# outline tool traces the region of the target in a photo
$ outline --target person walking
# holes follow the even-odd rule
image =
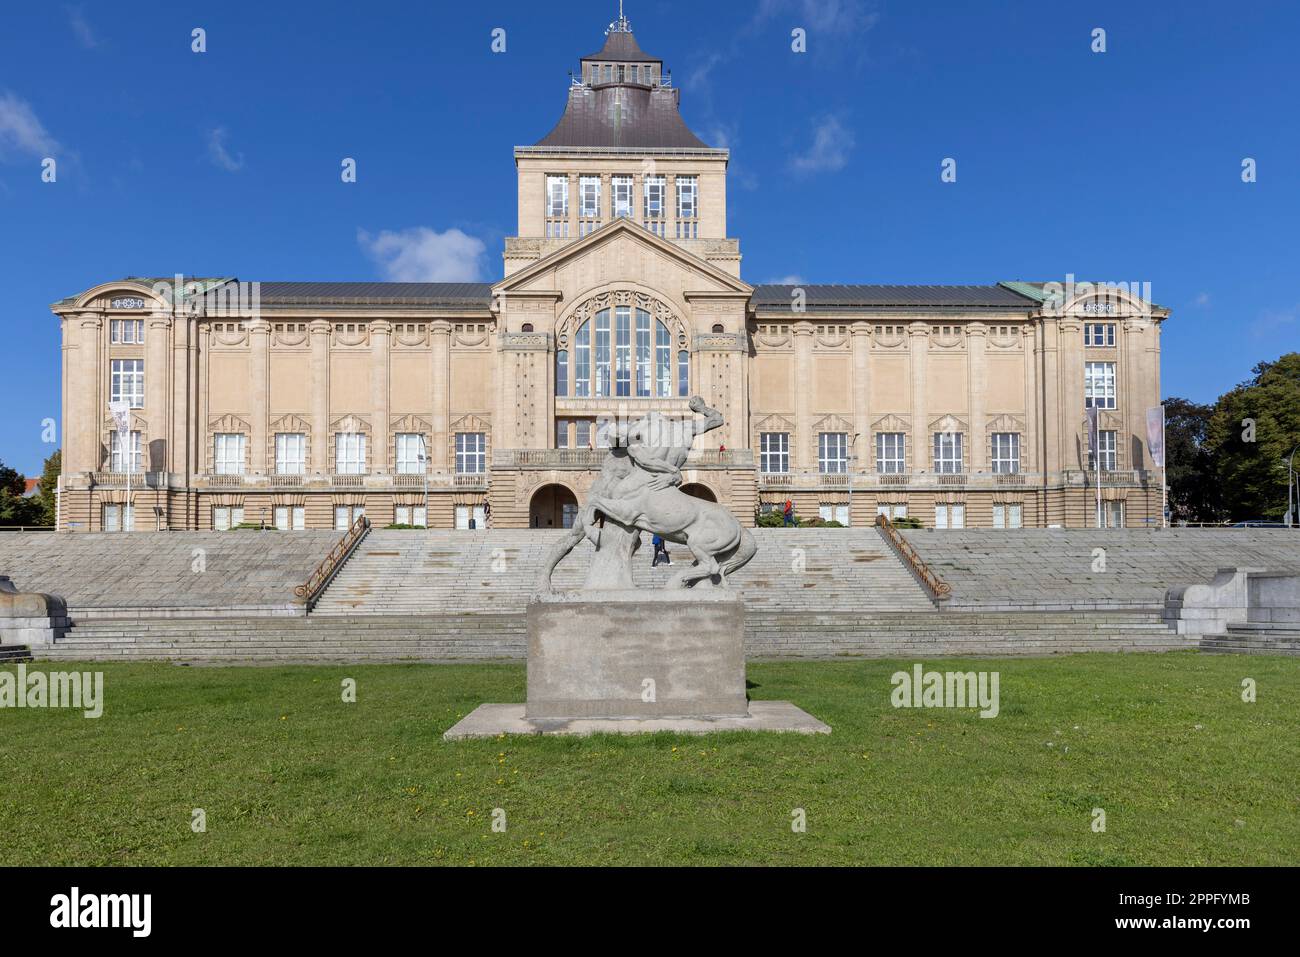
[[[653,551],[652,564],[652,568],[657,567],[661,558],[665,564],[671,565],[671,560],[664,539],[656,533],[652,538]]]
[[[794,526],[794,512],[792,500],[787,499],[784,505],[783,516],[785,526]]]

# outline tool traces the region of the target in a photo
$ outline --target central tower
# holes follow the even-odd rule
[[[680,95],[661,59],[642,51],[622,10],[607,30],[603,49],[581,59],[579,73],[572,75],[564,113],[552,131],[534,145],[515,148],[518,183],[518,236],[506,239],[505,276],[615,220],[626,219],[739,277],[739,244],[726,236],[726,173],[730,152],[710,147],[688,127],[679,113]]]

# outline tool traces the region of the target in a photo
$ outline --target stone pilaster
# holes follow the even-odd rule
[[[370,333],[373,365],[371,381],[372,389],[371,405],[373,412],[371,443],[373,447],[368,452],[370,461],[368,468],[370,472],[383,474],[391,471],[390,462],[392,457],[390,412],[391,344],[392,324],[384,319],[370,322]]]
[[[927,380],[929,324],[924,322],[914,322],[909,325],[909,351],[912,397],[911,407],[912,421],[909,456],[911,472],[930,472],[933,468],[933,444],[929,429],[929,413],[927,401]]]
[[[1056,422],[1058,468],[1087,468],[1087,435],[1084,387],[1085,361],[1082,332],[1083,323],[1076,317],[1064,316],[1055,323],[1059,361],[1057,372],[1061,401],[1060,412]],[[1117,378],[1117,388],[1121,385]]]
[[[814,324],[807,320],[800,320],[793,324],[795,364],[795,435],[791,437],[791,466],[793,470],[816,468],[816,456],[815,439],[812,435],[811,403]]]
[[[81,313],[74,321],[79,379],[76,390],[75,417],[72,423],[65,423],[65,430],[69,430],[75,439],[70,445],[76,449],[74,462],[64,462],[63,469],[67,472],[93,471],[100,469],[101,422],[107,411],[107,396],[101,385],[104,380],[102,331],[104,322],[96,313]]]
[[[171,416],[168,399],[169,374],[168,349],[172,321],[169,316],[159,315],[145,319],[146,336],[145,383],[145,411],[149,431],[142,438],[142,465],[146,471],[166,471],[170,455],[168,437]]]
[[[449,468],[450,367],[450,344],[451,324],[443,320],[430,322],[430,369],[431,446],[429,453],[432,470],[436,473],[446,473]]]
[[[329,409],[330,345],[332,325],[328,320],[319,319],[309,322],[311,382],[311,416],[312,432],[309,449],[310,462],[309,471],[314,474],[329,474],[332,470],[332,464],[329,460],[330,441],[329,428]]]
[[[851,463],[851,471],[862,471],[874,455],[873,439],[870,430],[870,326],[865,320],[851,325],[853,369],[853,417],[854,431],[858,437],[850,453],[859,457],[856,462]]]
[[[969,445],[967,471],[973,472],[989,471],[988,444],[986,429],[986,399],[988,388],[988,375],[986,359],[987,326],[979,321],[967,324],[967,346],[969,373],[969,390],[968,405],[970,418],[968,439]]]
[[[249,446],[247,467],[251,474],[267,474],[268,414],[269,354],[270,323],[265,320],[249,320],[247,324],[250,346],[250,384],[248,405],[250,426]]]

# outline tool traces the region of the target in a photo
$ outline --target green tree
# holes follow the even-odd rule
[[[1254,377],[1219,398],[1209,424],[1206,443],[1213,459],[1213,476],[1218,485],[1228,518],[1235,521],[1256,518],[1281,520],[1286,509],[1287,493],[1286,458],[1300,442],[1300,352],[1284,354],[1274,362],[1262,362],[1253,369]]]
[[[1227,516],[1214,472],[1214,462],[1207,441],[1214,406],[1196,403],[1178,396],[1165,399],[1165,435],[1168,495],[1172,523],[1182,521],[1207,523],[1223,521]]]
[[[40,504],[39,524],[52,526],[56,525],[56,507],[58,479],[61,473],[61,450],[57,450],[45,459],[37,499]]]
[[[0,525],[10,526],[38,524],[39,504],[32,499],[24,497],[26,481],[22,474],[0,462]]]

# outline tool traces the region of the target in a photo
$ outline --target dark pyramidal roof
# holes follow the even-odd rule
[[[800,286],[770,284],[756,286],[751,301],[758,308],[789,307],[796,289],[803,289],[807,307],[815,309],[850,309],[858,307],[930,307],[1031,308],[1037,304],[1033,300],[1002,285],[838,285],[808,284]]]
[[[686,125],[680,115],[678,91],[665,82],[646,84],[629,77],[609,83],[586,83],[590,64],[649,64],[659,66],[654,75],[663,79],[662,60],[641,50],[625,18],[621,16],[609,29],[604,46],[599,52],[582,59],[584,83],[572,85],[564,114],[553,130],[535,145],[542,147],[577,148],[608,148],[638,150],[661,149],[710,149]]]

